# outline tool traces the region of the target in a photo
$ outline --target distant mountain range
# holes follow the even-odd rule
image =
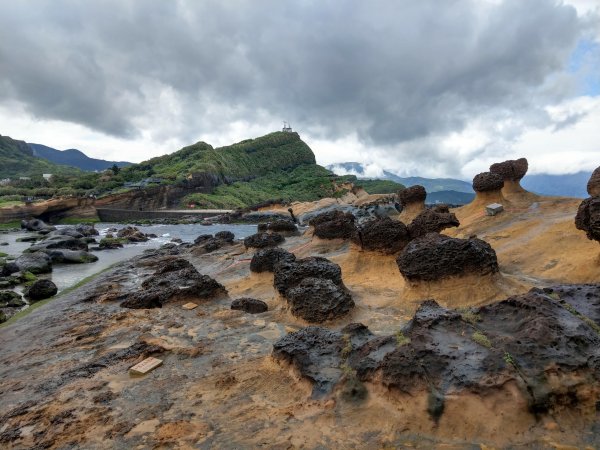
[[[34,156],[48,160],[56,164],[72,166],[85,171],[102,171],[107,169],[116,164],[119,168],[129,166],[133,163],[121,161],[110,161],[92,158],[89,157],[79,150],[75,149],[59,150],[40,144],[27,143],[32,150]]]
[[[383,175],[376,178],[391,180],[407,186],[418,184],[424,186],[428,193],[427,202],[432,203],[441,202],[455,204],[464,204],[470,202],[474,195],[471,183],[463,180],[447,178],[441,178],[435,179],[419,177],[402,177],[387,171],[383,171]],[[526,189],[532,192],[543,195],[577,197],[584,198],[588,196],[586,189],[587,180],[591,177],[591,172],[582,171],[574,174],[556,175],[542,174],[528,175],[521,181],[521,185]],[[357,162],[345,162],[326,166],[336,174],[352,174],[360,178],[373,178],[365,176],[365,170],[363,165]]]

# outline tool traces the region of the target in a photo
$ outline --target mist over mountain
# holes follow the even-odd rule
[[[57,164],[64,165],[73,166],[85,171],[101,171],[109,168],[116,164],[119,167],[127,167],[133,163],[122,161],[110,161],[88,157],[86,154],[79,150],[75,149],[60,150],[40,144],[28,143],[28,145],[32,150],[34,156],[45,159]]]

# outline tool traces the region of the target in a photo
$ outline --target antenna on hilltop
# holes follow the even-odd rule
[[[287,133],[291,133],[292,131],[292,129],[289,123],[285,121],[283,121],[283,127],[282,131]]]

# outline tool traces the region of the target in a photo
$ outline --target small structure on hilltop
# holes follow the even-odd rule
[[[288,133],[292,133],[293,131],[290,124],[288,122],[284,121],[283,124],[282,132]]]

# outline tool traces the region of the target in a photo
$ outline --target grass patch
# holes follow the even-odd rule
[[[20,206],[24,205],[24,203],[20,201],[4,201],[0,200],[0,208],[11,208],[15,206]]]
[[[47,299],[36,302],[32,304],[27,308],[17,313],[4,323],[0,324],[0,328],[7,326],[21,319],[40,307],[50,302],[67,294],[72,292],[82,286],[90,282],[103,273],[113,268],[115,264],[114,264],[98,272],[83,279],[74,285],[62,291],[55,296]]]
[[[473,312],[473,311],[467,309],[465,310],[460,311],[462,320],[473,325],[474,325],[481,321],[482,320],[480,315]]]
[[[396,341],[397,347],[401,347],[401,346],[409,344],[411,341],[411,339],[410,338],[405,336],[402,331],[399,330],[396,334]]]
[[[6,253],[2,252],[0,252],[0,258],[7,258],[5,257],[10,256]]]
[[[0,230],[7,230],[16,228],[20,228],[21,224],[21,222],[17,220],[18,221],[13,221],[2,223],[0,223]]]
[[[489,339],[486,335],[479,331],[475,331],[471,336],[473,341],[480,345],[485,347],[489,349],[492,347],[491,341]]]
[[[517,365],[515,360],[511,354],[507,352],[504,352],[504,354],[503,358],[505,362],[508,366],[512,366],[517,369]]]

